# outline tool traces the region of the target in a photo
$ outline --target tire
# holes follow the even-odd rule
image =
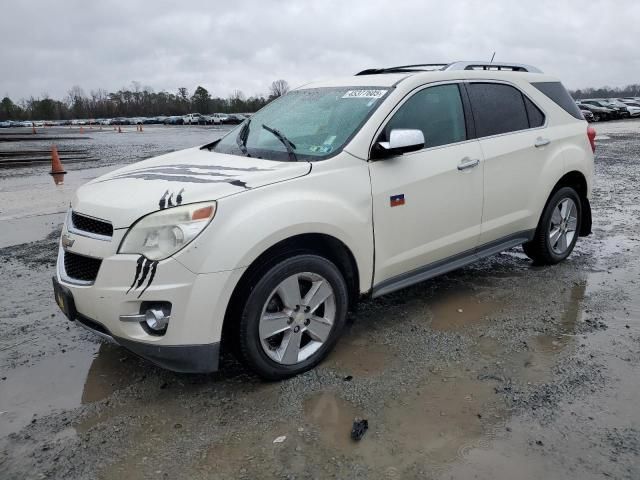
[[[580,198],[576,191],[570,187],[563,187],[552,194],[546,205],[533,238],[530,242],[523,244],[524,253],[538,265],[552,265],[561,262],[570,255],[578,238],[581,224],[582,206]],[[563,205],[565,206],[566,215],[563,219]]]
[[[299,374],[312,368],[325,358],[335,345],[345,324],[348,307],[348,287],[339,269],[329,260],[314,254],[300,254],[279,261],[259,274],[248,290],[240,318],[237,340],[241,359],[255,373],[267,380],[279,380]],[[325,300],[315,305],[326,296]]]
[[[594,122],[598,122],[600,121],[600,117],[599,114],[594,114],[593,116],[593,120]]]

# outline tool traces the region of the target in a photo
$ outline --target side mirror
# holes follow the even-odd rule
[[[390,133],[388,142],[376,142],[376,157],[381,158],[390,156],[401,155],[410,152],[419,150],[424,148],[425,141],[423,131],[416,129],[393,129]]]

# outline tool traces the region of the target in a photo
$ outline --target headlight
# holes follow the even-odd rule
[[[216,202],[206,202],[165,209],[141,218],[129,229],[120,246],[118,253],[131,253],[140,254],[151,260],[161,260],[169,257],[179,251],[196,238],[199,233],[210,223],[216,213]]]

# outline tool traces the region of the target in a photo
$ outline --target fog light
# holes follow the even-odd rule
[[[167,315],[160,309],[148,309],[145,313],[145,321],[147,326],[152,330],[158,332],[166,329],[170,318],[171,317]]]

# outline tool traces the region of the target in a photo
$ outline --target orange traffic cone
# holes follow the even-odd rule
[[[80,133],[84,133],[84,131],[83,126],[80,126]]]
[[[52,154],[52,165],[50,175],[52,175],[54,179],[54,183],[57,185],[63,184],[64,179],[64,175],[67,173],[64,169],[59,157],[56,145],[52,145],[51,156]]]
[[[121,127],[119,125],[118,128],[118,133],[122,133]]]

